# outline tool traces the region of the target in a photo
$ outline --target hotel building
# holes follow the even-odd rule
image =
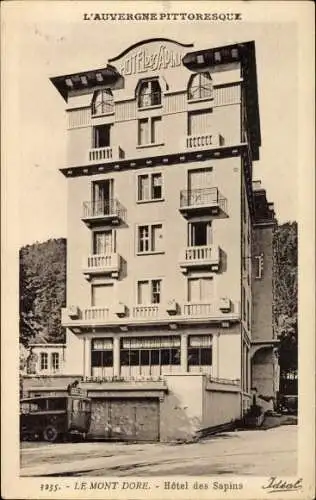
[[[273,269],[272,238],[276,222],[273,208],[259,182],[253,180],[253,162],[258,160],[261,143],[255,49],[254,41],[196,51],[193,46],[162,38],[146,40],[129,47],[102,68],[51,78],[52,82],[66,103],[68,147],[66,164],[61,170],[68,184],[67,285],[67,306],[62,312],[62,323],[67,329],[67,345],[63,373],[80,378],[82,387],[93,400],[91,435],[119,439],[160,440],[187,439],[208,428],[240,418],[249,406],[253,387],[260,395],[275,397],[277,365],[274,350],[276,343],[272,327]]]

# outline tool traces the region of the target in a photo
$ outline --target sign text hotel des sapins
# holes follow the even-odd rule
[[[160,44],[156,49],[145,47],[140,48],[136,51],[124,58],[119,69],[122,75],[126,76],[153,71],[158,71],[162,69],[167,69],[180,66],[183,54],[175,51],[168,47],[164,44]]]

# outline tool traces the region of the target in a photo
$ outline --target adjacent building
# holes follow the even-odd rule
[[[260,183],[253,180],[253,162],[258,160],[261,143],[255,49],[254,41],[196,51],[193,46],[161,38],[142,41],[128,48],[101,68],[52,78],[52,82],[66,103],[68,146],[66,165],[61,170],[68,184],[67,285],[67,306],[62,312],[62,323],[67,329],[66,374],[80,377],[82,386],[93,400],[92,435],[108,438],[162,440],[187,438],[206,428],[240,418],[250,404],[252,388],[264,396],[276,397],[277,364],[272,320],[273,276],[272,236],[276,221],[273,207]]]

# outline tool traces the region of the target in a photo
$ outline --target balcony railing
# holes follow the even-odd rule
[[[113,148],[109,146],[105,147],[101,147],[93,148],[89,150],[89,162],[94,163],[99,163],[115,161],[121,159],[123,159],[125,155],[123,150],[119,147],[117,148]]]
[[[183,305],[183,312],[184,316],[195,317],[205,317],[213,313],[214,311],[214,305],[211,303],[205,303],[203,302],[199,303],[195,303],[191,302]]]
[[[89,308],[83,309],[82,314],[82,319],[87,322],[103,322],[109,319],[110,309],[107,307],[91,307]]]
[[[195,267],[205,267],[203,266],[211,267],[212,270],[216,271],[219,269],[220,261],[220,250],[218,246],[214,245],[206,245],[202,246],[194,246],[185,248],[181,255],[180,260],[180,267],[184,268]]]
[[[240,320],[240,308],[238,302],[230,302],[231,306],[227,309],[223,309],[219,299],[214,300],[193,302],[177,303],[175,308],[171,310],[168,304],[154,304],[125,306],[123,310],[118,308],[118,305],[107,305],[103,307],[90,307],[82,309],[78,308],[75,316],[71,308],[62,310],[62,325],[66,327],[78,327],[97,324],[101,326],[113,325],[122,326],[130,324],[162,323],[161,324],[180,321],[191,321],[195,322],[199,320],[203,322],[212,320],[225,322]]]
[[[89,151],[89,161],[107,161],[112,160],[113,156],[112,147],[104,147],[100,148],[94,148]]]
[[[211,148],[224,145],[224,138],[219,134],[199,134],[201,135],[188,136],[186,140],[186,146],[188,149],[205,148]]]
[[[115,198],[112,199],[88,202],[83,202],[83,219],[89,222],[93,222],[94,220],[98,220],[102,221],[107,220],[112,220],[115,222],[119,222],[119,219],[125,221],[126,217],[126,210],[120,202]]]
[[[215,186],[210,188],[202,188],[190,190],[182,190],[180,194],[180,210],[186,215],[190,212],[196,211],[208,213],[210,208],[215,209],[211,211],[215,216],[222,212],[226,213],[227,209],[227,200],[219,191]]]
[[[157,318],[159,314],[159,305],[157,304],[152,304],[148,305],[140,305],[134,306],[132,310],[132,314],[134,318],[144,319],[149,318]]]
[[[112,277],[117,277],[120,267],[120,256],[116,253],[110,253],[108,254],[99,254],[89,255],[86,260],[84,264],[83,269],[84,274],[88,277],[94,274],[106,274],[108,273],[112,275]]]

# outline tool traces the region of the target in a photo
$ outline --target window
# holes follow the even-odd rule
[[[162,173],[152,173],[154,174],[138,175],[138,201],[158,200],[162,199]]]
[[[157,144],[161,143],[161,117],[151,117],[147,118],[141,119],[138,122],[138,146],[144,146],[153,144]]]
[[[91,364],[92,368],[97,367],[113,367],[113,340],[110,338],[105,338],[103,339],[94,339],[92,342],[91,360]]]
[[[67,398],[63,397],[59,398],[49,398],[47,401],[47,408],[49,411],[62,410],[66,410],[67,408]]]
[[[98,148],[109,147],[110,145],[110,131],[111,125],[101,125],[93,127],[93,142],[92,147],[94,148]]]
[[[43,351],[40,355],[40,369],[43,370],[47,370],[48,368],[48,353],[44,352]]]
[[[109,230],[110,231],[96,232],[93,233],[93,254],[98,255],[106,255],[110,254],[115,251],[115,231]]]
[[[247,268],[247,261],[249,257],[247,254],[247,251],[246,236],[244,232],[243,237],[243,269],[246,270]]]
[[[246,201],[245,192],[243,198],[242,202],[243,200],[242,206],[243,204],[243,220],[245,224],[247,222],[247,218]]]
[[[212,336],[202,335],[200,336],[189,336],[188,353],[188,365],[191,366],[212,365]]]
[[[212,244],[212,229],[211,222],[195,222],[188,224],[188,246],[192,247],[199,246],[204,246]]]
[[[189,82],[188,89],[188,99],[193,100],[204,99],[213,97],[213,88],[212,79],[209,73],[205,72],[201,73],[198,73],[192,76]]]
[[[160,303],[160,294],[161,284],[161,280],[152,280],[152,303],[155,304]]]
[[[143,108],[160,105],[161,103],[161,89],[158,80],[149,80],[141,83],[139,88],[138,95],[138,107]]]
[[[133,338],[129,337],[121,339],[120,361],[122,366],[145,366],[180,365],[180,337],[176,336],[167,336],[165,337],[139,337]]]
[[[244,286],[242,286],[242,301],[243,317],[244,322],[246,319],[246,294]]]
[[[197,303],[203,301],[211,301],[213,298],[213,287],[214,283],[212,278],[189,278],[188,281],[188,301],[193,303]]]
[[[159,304],[161,301],[161,280],[152,280],[138,281],[137,286],[137,302],[139,305],[146,304]]]
[[[247,327],[249,331],[250,329],[250,303],[248,299],[247,300]]]
[[[55,352],[53,354],[52,352],[51,359],[52,369],[55,370],[59,370],[59,353]]]
[[[114,190],[114,183],[113,179],[110,179],[99,182],[92,182],[92,201],[91,213],[93,216],[106,215],[113,213],[114,207],[115,207],[114,202],[113,194]]]
[[[255,259],[255,279],[262,279],[263,276],[264,262],[263,254],[261,254],[254,257]]]
[[[138,226],[138,244],[137,251],[138,253],[157,252],[163,252],[163,239],[162,224],[155,224],[153,225],[146,225]]]
[[[113,95],[110,89],[99,90],[95,91],[92,101],[92,116],[107,114],[112,113],[114,109]]]
[[[188,113],[188,136],[196,136],[208,133],[210,133],[212,125],[212,110],[204,110],[200,111],[193,111]],[[208,145],[207,143],[198,145]]]

